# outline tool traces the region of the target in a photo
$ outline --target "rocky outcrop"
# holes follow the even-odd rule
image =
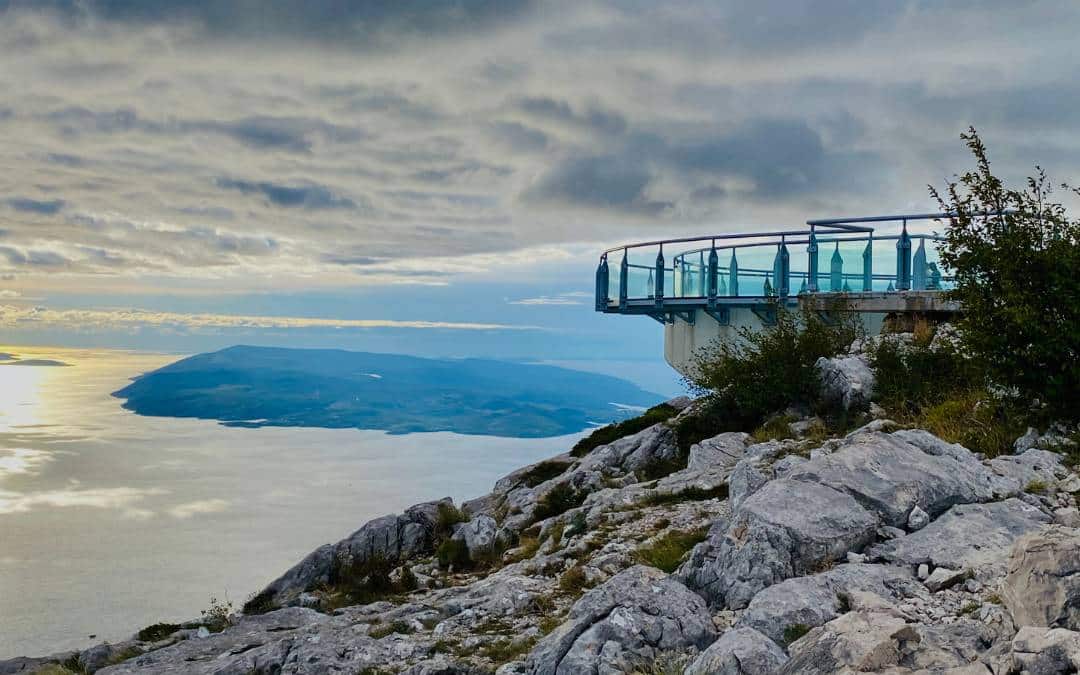
[[[916,567],[923,564],[955,570],[969,570],[985,576],[996,576],[1004,572],[1010,549],[1019,537],[1050,522],[1051,518],[1037,508],[1014,497],[1005,501],[985,504],[957,505],[936,520],[917,532],[879,544],[868,550],[870,558]]]
[[[825,403],[847,410],[865,410],[869,405],[874,391],[876,380],[874,372],[870,367],[866,357],[861,354],[831,358],[820,357],[815,365],[821,384],[822,397]]]
[[[526,672],[535,675],[568,675],[591,672],[631,672],[637,667],[653,661],[662,653],[706,648],[717,636],[704,601],[655,567],[635,566],[617,575],[604,584],[586,593],[571,609],[568,620],[543,639],[530,654],[526,662]]]
[[[811,632],[788,647],[792,658],[782,672],[792,675],[850,672],[881,672],[899,665],[903,653],[913,643],[917,643],[920,638],[915,628],[901,617],[890,611],[848,612]]]
[[[1014,668],[1030,675],[1062,675],[1080,671],[1080,633],[1062,628],[1052,628],[1027,626],[1020,629],[1011,642],[1011,655]]]
[[[742,432],[726,432],[694,444],[690,447],[687,468],[694,471],[701,471],[721,469],[730,470],[743,456],[750,441],[749,434]]]
[[[1080,630],[1080,531],[1070,528],[1052,526],[1029,533],[1018,540],[1011,552],[1001,595],[1017,626],[1046,626]]]
[[[819,484],[780,478],[770,482],[751,496],[734,512],[714,558],[705,564],[713,570],[713,580],[705,586],[695,586],[712,604],[733,608],[744,608],[760,590],[791,577],[809,573],[824,565],[844,558],[848,551],[859,550],[874,539],[878,523],[876,518],[846,494]],[[680,573],[684,579],[707,579],[711,575],[685,570]]]
[[[751,628],[742,627],[728,630],[692,662],[683,675],[772,675],[778,672],[788,659],[787,655],[773,640]]]

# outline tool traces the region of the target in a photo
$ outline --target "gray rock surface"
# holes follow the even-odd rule
[[[1027,675],[1062,675],[1080,671],[1080,633],[1061,628],[1054,628],[1025,626],[1021,628],[1011,642],[1013,665]]]
[[[920,639],[914,627],[901,618],[889,612],[849,612],[813,630],[789,646],[790,660],[782,671],[786,674],[819,675],[825,673],[854,672],[881,672],[899,665],[902,652],[913,642]]]
[[[822,396],[825,402],[840,406],[845,410],[860,410],[868,407],[875,388],[875,376],[865,357],[860,355],[820,359],[814,364],[821,380]]]
[[[467,547],[470,560],[478,562],[491,559],[496,555],[498,524],[495,519],[487,515],[479,515],[466,522],[456,525],[452,538],[464,542]]]
[[[692,648],[703,649],[715,639],[716,632],[704,601],[674,579],[651,567],[635,566],[620,573],[602,585],[587,592],[571,609],[568,620],[539,642],[526,659],[526,672],[536,675],[557,675],[596,672],[620,672],[652,661],[661,653]]]
[[[702,563],[706,570],[682,569],[679,573],[713,604],[736,609],[745,607],[757,592],[783,580],[815,571],[822,565],[844,559],[848,551],[860,549],[873,540],[878,523],[876,518],[846,494],[822,485],[788,479],[778,479],[768,483],[736,509],[713,558]],[[694,580],[706,580],[706,586],[694,585]]]
[[[778,673],[788,658],[782,649],[772,640],[752,628],[742,627],[728,630],[692,662],[684,671],[684,675],[771,675]]]
[[[1019,487],[1014,481],[1005,486],[1002,478],[985,467],[975,456],[963,449],[949,454],[932,454],[899,435],[875,432],[859,434],[848,439],[831,454],[812,460],[793,471],[788,478],[820,483],[849,494],[869,510],[880,515],[886,524],[899,527],[907,525],[909,516],[916,504],[933,518],[955,504],[992,501]]]
[[[998,474],[1016,480],[1021,487],[1025,487],[1034,482],[1043,483],[1048,489],[1056,486],[1059,480],[1068,476],[1069,472],[1061,463],[1061,456],[1056,453],[1035,448],[1027,450],[1020,454],[998,457],[989,462],[991,468]]]
[[[755,596],[737,621],[736,626],[753,628],[780,644],[784,643],[786,630],[795,625],[801,625],[813,628],[824,624],[839,616],[850,602],[850,595],[856,591],[872,593],[885,599],[895,600],[927,594],[905,569],[891,566],[860,564],[845,564],[828,571],[813,575],[789,579],[765,589]]]
[[[729,470],[741,459],[749,443],[750,438],[749,434],[742,432],[726,432],[692,445],[689,450],[688,469],[700,471],[716,468],[725,468]]]
[[[1009,557],[1008,572],[1003,583],[1001,595],[1017,626],[1046,626],[1080,630],[1080,531],[1059,526],[1050,526],[1024,535],[1015,544]]]
[[[867,551],[871,557],[915,567],[923,563],[959,570],[971,570],[982,576],[997,576],[1004,573],[1010,549],[1015,541],[1024,534],[1039,528],[1050,521],[1050,517],[1019,499],[1012,498],[1004,501],[986,504],[957,505],[920,531],[873,546]]]

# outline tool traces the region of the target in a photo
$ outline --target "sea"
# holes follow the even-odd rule
[[[567,450],[582,434],[547,439],[522,439],[430,433],[391,436],[377,431],[307,428],[230,428],[208,420],[143,417],[125,410],[112,394],[136,376],[177,360],[179,356],[107,350],[0,347],[29,362],[57,361],[68,365],[0,365],[0,659],[84,648],[102,641],[118,641],[155,622],[194,619],[214,601],[236,607],[319,545],[341,539],[372,518],[445,495],[465,500],[488,492],[496,479],[519,467]],[[655,365],[633,369],[653,391],[675,388],[675,379]],[[578,363],[581,369],[626,373],[625,364]]]

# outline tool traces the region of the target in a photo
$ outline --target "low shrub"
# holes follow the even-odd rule
[[[556,485],[539,499],[534,511],[534,520],[539,521],[559,515],[579,506],[583,503],[588,493],[584,491],[578,491],[567,481]]]
[[[807,310],[795,313],[776,305],[776,325],[759,330],[741,329],[737,340],[716,340],[695,354],[691,384],[699,392],[709,397],[710,403],[696,421],[680,425],[680,445],[685,445],[704,428],[709,435],[724,429],[750,429],[760,425],[776,412],[795,404],[820,408],[820,381],[815,365],[818,359],[846,352],[854,340],[864,334],[856,315],[840,308],[830,313],[832,319],[827,320],[817,313]]]
[[[447,539],[439,545],[436,555],[440,568],[447,569],[451,567],[455,570],[462,570],[471,567],[471,562],[467,545],[463,540],[453,539]]]
[[[811,629],[807,624],[797,623],[789,626],[784,629],[783,637],[785,645],[789,645],[806,635]]]
[[[254,595],[247,600],[241,609],[245,615],[254,615],[263,614],[277,608],[273,601],[273,593],[266,590]]]
[[[562,591],[574,595],[579,595],[589,586],[587,576],[584,568],[580,565],[575,565],[562,574],[559,579],[559,586]]]
[[[522,639],[504,638],[495,640],[480,647],[476,652],[480,657],[488,659],[497,665],[514,661],[528,653],[537,641],[536,637]]]
[[[450,537],[453,533],[455,525],[460,523],[469,521],[469,515],[462,509],[460,509],[451,503],[439,503],[437,508],[435,528],[435,537],[437,541]]]
[[[182,625],[162,622],[151,625],[140,630],[136,635],[136,639],[143,642],[157,642],[165,639],[177,631],[183,629]]]
[[[543,483],[564,473],[569,466],[569,464],[553,461],[544,461],[537,464],[521,476],[522,482],[529,487],[535,487]]]
[[[712,489],[705,489],[693,486],[677,493],[650,493],[640,503],[641,505],[652,506],[693,501],[702,501],[712,499],[726,499],[728,495],[728,484],[722,484]]]
[[[571,455],[575,457],[582,457],[597,447],[608,444],[619,439],[641,431],[658,423],[665,422],[677,414],[678,410],[665,403],[650,408],[640,416],[602,427],[577,442],[571,451]]]
[[[408,623],[402,620],[397,620],[387,624],[381,624],[372,626],[369,630],[368,635],[374,639],[379,639],[394,634],[409,634],[413,632],[412,626]]]
[[[782,440],[792,438],[795,436],[789,425],[799,419],[795,416],[789,414],[773,415],[763,424],[751,433],[753,441],[759,443],[771,440]]]
[[[201,612],[201,623],[211,632],[220,632],[232,624],[233,604],[227,600],[221,602],[215,597],[210,597],[210,606]]]
[[[666,533],[649,544],[638,549],[637,556],[642,563],[659,569],[669,574],[675,571],[695,545],[705,540],[708,533],[707,528],[688,531],[673,531]]]

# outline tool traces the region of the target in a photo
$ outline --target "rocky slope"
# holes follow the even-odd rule
[[[492,492],[457,508],[447,498],[370,521],[343,541],[316,550],[268,586],[216,632],[194,625],[158,628],[155,635],[77,653],[0,663],[0,672],[179,673],[530,673],[817,673],[856,672],[985,674],[1077,672],[1080,667],[1080,515],[1074,502],[1080,479],[1049,446],[1064,440],[1030,434],[1018,440],[1016,455],[987,459],[918,429],[903,429],[883,418],[843,436],[822,440],[807,419],[791,424],[797,438],[757,443],[744,433],[721,433],[681,453],[670,424],[661,423],[576,457],[566,453],[498,480]],[[864,403],[874,379],[857,355],[818,364],[838,400]],[[688,399],[671,402],[687,416],[695,413]]]

